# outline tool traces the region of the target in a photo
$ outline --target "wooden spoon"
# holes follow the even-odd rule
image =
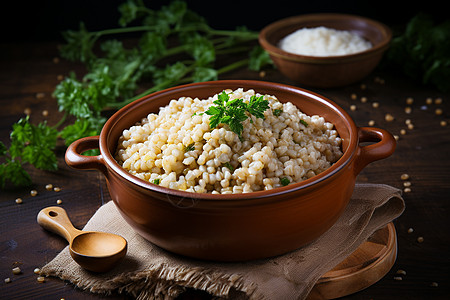
[[[118,235],[104,232],[84,231],[76,229],[72,224],[66,212],[62,207],[46,207],[40,211],[37,217],[37,221],[43,228],[56,233],[64,237],[69,243],[69,248],[72,258],[82,267],[87,270],[95,272],[105,272],[111,269],[126,255],[127,249],[127,241],[122,237]]]

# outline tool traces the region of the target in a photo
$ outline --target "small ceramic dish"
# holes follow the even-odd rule
[[[313,241],[331,227],[343,213],[352,194],[358,173],[369,163],[389,156],[393,153],[396,143],[392,135],[384,130],[376,128],[358,128],[348,114],[329,99],[306,90],[283,84],[260,81],[230,80],[195,83],[179,86],[151,94],[133,102],[116,112],[105,124],[100,135],[80,139],[71,144],[66,151],[66,161],[69,166],[78,169],[98,169],[106,177],[110,194],[123,217],[135,231],[151,242],[171,252],[200,259],[222,261],[240,261],[265,258],[286,253]],[[290,101],[308,115],[318,114],[334,124],[342,140],[343,156],[327,170],[307,180],[270,190],[239,194],[220,194],[194,193],[166,188],[140,179],[130,174],[117,163],[114,157],[121,133],[152,112],[156,113],[173,99],[188,96],[194,98],[205,99],[227,89],[254,89],[257,93],[274,95],[282,102]],[[100,156],[84,156],[83,151],[99,147]],[[361,145],[362,142],[373,142],[369,145]]]
[[[310,14],[291,17],[272,23],[261,30],[259,37],[259,43],[268,52],[277,68],[288,78],[299,84],[312,87],[325,88],[340,87],[357,82],[371,73],[379,63],[392,38],[392,32],[387,26],[374,20],[358,16],[343,14]],[[350,31],[371,42],[372,47],[364,51],[352,54],[336,56],[310,56],[295,54],[282,50],[279,46],[280,40],[299,29],[306,28],[315,28],[321,26],[332,29]]]

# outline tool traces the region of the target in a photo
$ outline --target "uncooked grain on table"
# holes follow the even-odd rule
[[[218,96],[217,94],[207,99],[184,97],[172,101],[166,106],[161,108],[158,114],[151,113],[134,126],[125,130],[119,140],[116,156],[118,163],[130,173],[144,180],[169,188],[200,193],[218,193],[223,194],[248,192],[271,189],[295,182],[299,182],[321,173],[327,169],[342,156],[341,139],[333,125],[320,116],[308,116],[290,102],[281,103],[274,95],[263,95],[265,100],[269,100],[269,108],[264,113],[264,119],[252,116],[244,122],[244,129],[240,137],[226,126],[221,124],[216,128],[210,128],[209,123],[210,116],[204,113]],[[241,88],[234,90],[226,90],[231,100],[238,98],[248,102],[252,95],[262,96],[253,90],[245,91]]]

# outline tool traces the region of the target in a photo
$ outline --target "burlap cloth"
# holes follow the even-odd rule
[[[318,239],[307,246],[287,254],[270,259],[239,263],[220,263],[199,261],[172,254],[148,242],[138,235],[133,230],[123,219],[112,201],[102,206],[87,223],[83,230],[92,230],[105,231],[121,235],[128,240],[128,252],[124,260],[111,271],[103,274],[97,274],[86,271],[73,261],[67,247],[41,269],[42,275],[55,276],[70,282],[79,288],[95,293],[109,293],[113,292],[126,293],[140,299],[174,299],[188,288],[199,289],[207,292],[215,298],[252,299],[304,299],[321,276],[339,263],[354,251],[374,232],[402,214],[404,205],[400,190],[386,185],[364,184],[357,184],[347,209],[335,225]]]

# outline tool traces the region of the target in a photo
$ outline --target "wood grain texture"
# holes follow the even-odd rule
[[[377,70],[362,82],[367,87],[361,90],[360,83],[346,87],[326,90],[310,89],[331,99],[347,110],[359,126],[367,126],[369,120],[375,120],[375,126],[383,128],[399,136],[396,152],[390,158],[368,165],[357,178],[361,182],[382,183],[403,189],[403,183],[399,175],[406,173],[410,174],[411,192],[403,194],[406,204],[406,211],[394,222],[397,232],[398,254],[394,265],[384,278],[363,290],[342,299],[445,299],[450,295],[448,270],[450,261],[449,209],[450,185],[450,143],[449,126],[441,127],[440,120],[449,122],[450,100],[448,95],[398,75]],[[59,172],[45,172],[29,168],[34,183],[33,187],[24,189],[11,188],[0,191],[0,299],[128,299],[122,295],[102,296],[79,290],[72,285],[55,278],[49,278],[42,284],[37,282],[33,270],[49,261],[67,245],[64,239],[40,228],[36,221],[37,214],[43,207],[55,205],[58,198],[62,200],[61,206],[67,210],[75,227],[82,228],[98,207],[110,200],[104,178],[96,171],[76,171],[67,167],[63,159],[65,148],[62,144],[58,148]],[[31,122],[38,122],[47,118],[49,124],[55,124],[61,116],[51,95],[58,80],[58,75],[66,75],[71,69],[81,73],[84,69],[78,65],[61,60],[56,64],[52,59],[58,55],[56,44],[52,43],[2,44],[0,50],[0,140],[8,145],[11,127],[23,114],[25,107],[31,108]],[[264,79],[257,73],[245,69],[224,75],[221,79],[255,79],[294,84],[280,75],[277,70],[267,70]],[[188,299],[209,299],[203,292],[189,292],[179,298]],[[414,98],[411,114],[405,114],[406,100],[409,96]],[[443,99],[442,104],[425,105],[427,97]],[[60,192],[46,191],[44,186],[49,183],[62,188]],[[13,275],[11,269],[19,265],[23,274]],[[405,124],[406,119],[412,120],[415,129],[409,130]],[[388,122],[383,118],[387,112],[394,116],[394,121]],[[33,188],[38,191],[38,195],[32,198],[28,192]],[[438,107],[442,108],[443,114],[438,116],[433,111]],[[406,270],[406,275],[396,275],[398,269]],[[15,204],[16,197],[22,197],[23,204]],[[2,280],[8,277],[13,280],[6,285]],[[379,102],[379,108],[373,108],[372,102]],[[48,110],[48,117],[42,115],[42,110]],[[406,129],[406,135],[400,135],[400,129]],[[36,97],[37,93],[45,93],[43,98]],[[354,111],[350,110],[352,103],[358,108]],[[357,99],[352,101],[351,94],[357,94]],[[367,97],[367,102],[361,102],[361,97]],[[383,78],[384,84],[380,83],[376,78]],[[423,237],[424,241],[419,243],[417,237]],[[408,228],[413,228],[414,232],[408,234]],[[399,276],[403,280],[394,280]],[[435,281],[439,286],[432,286]]]

